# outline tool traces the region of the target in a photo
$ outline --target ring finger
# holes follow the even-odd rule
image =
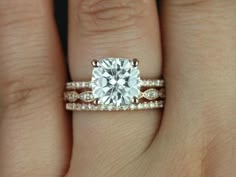
[[[140,62],[140,66],[141,76],[145,78],[159,78],[161,74],[161,52],[158,21],[155,2],[156,1],[130,0],[70,0],[69,29],[69,58],[70,72],[72,80],[88,80],[91,76],[90,63],[93,58],[97,59],[111,57],[138,58]],[[160,118],[160,111],[153,110],[151,111],[129,112],[121,112],[117,113],[105,112],[96,113],[92,112],[78,112],[73,114],[73,138],[74,142],[72,159],[69,174],[74,175],[89,176],[95,173],[98,176],[109,176],[125,165],[139,156],[148,146],[152,140],[158,127]],[[111,165],[115,168],[110,170]]]

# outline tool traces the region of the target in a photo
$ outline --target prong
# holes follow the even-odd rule
[[[135,97],[132,99],[132,103],[136,104],[139,103],[139,99]]]
[[[94,59],[93,59],[91,63],[93,67],[98,67],[99,63],[98,60]]]
[[[133,58],[131,62],[133,67],[137,67],[139,64],[139,60],[135,58],[134,59]]]
[[[100,100],[96,99],[92,102],[96,105],[100,104],[99,103],[99,101]]]

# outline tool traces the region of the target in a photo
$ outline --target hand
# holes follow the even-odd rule
[[[154,0],[69,0],[69,72],[72,80],[90,79],[91,75],[90,63],[93,58],[115,57],[140,58],[142,77],[151,78],[158,78],[163,75],[166,81],[167,98],[164,110],[124,112],[115,113],[109,112],[77,112],[72,115],[66,113],[62,97],[66,80],[65,65],[53,14],[52,0],[0,0],[0,135],[0,177],[7,177],[188,177],[233,177],[236,173],[236,142],[235,138],[236,118],[236,0],[166,0],[161,2],[161,12],[159,18]]]

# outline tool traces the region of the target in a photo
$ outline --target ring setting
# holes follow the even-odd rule
[[[78,81],[68,82],[66,85],[66,92],[64,93],[64,97],[67,102],[66,107],[67,110],[82,111],[121,111],[132,110],[151,109],[162,108],[164,105],[165,94],[164,85],[164,79],[145,80],[141,79],[140,75],[140,71],[138,67],[139,63],[138,59],[114,58],[105,58],[100,60],[93,60],[91,63],[93,68],[92,72],[92,76],[90,81]]]

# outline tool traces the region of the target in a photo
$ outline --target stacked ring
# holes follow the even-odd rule
[[[73,111],[118,111],[152,109],[160,108],[164,107],[165,91],[165,84],[163,79],[146,80],[140,79],[140,72],[138,68],[139,62],[137,59],[112,58],[107,58],[100,60],[93,60],[92,63],[93,68],[92,77],[91,81],[75,81],[66,83],[66,91],[64,94],[64,98],[66,102],[66,109]]]

